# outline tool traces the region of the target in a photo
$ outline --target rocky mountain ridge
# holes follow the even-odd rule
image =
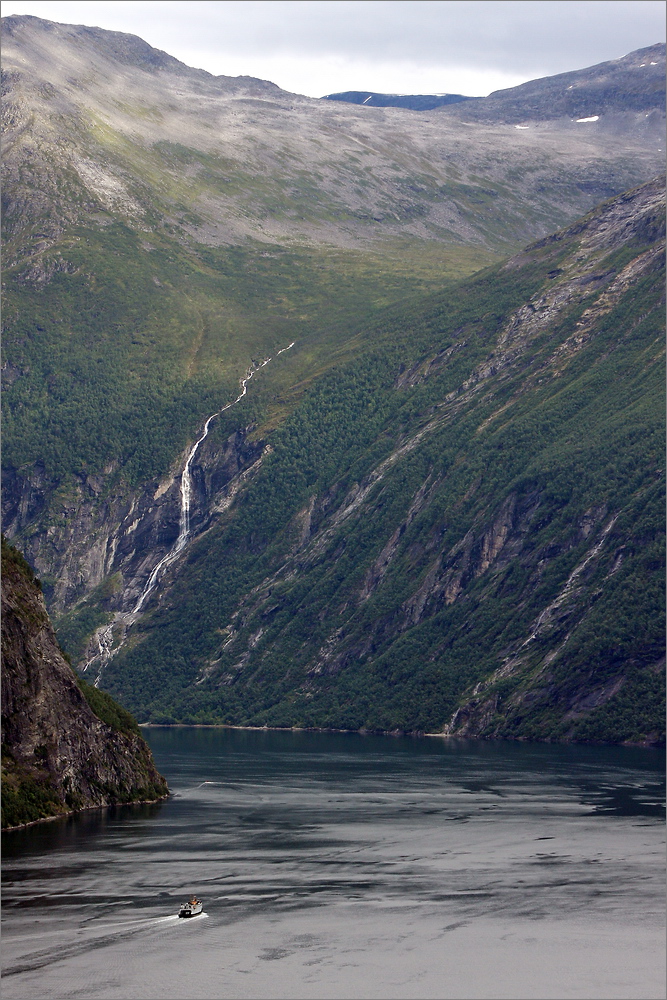
[[[395,106],[424,111],[442,108],[470,121],[497,123],[543,122],[565,118],[573,123],[633,112],[643,112],[645,117],[651,117],[651,112],[665,112],[665,44],[659,43],[630,53],[622,58],[608,61],[582,70],[570,71],[494,92],[485,97],[472,98],[457,94],[429,95],[405,95],[377,93],[368,91],[350,91],[327,95],[322,100],[335,100],[371,107]],[[658,127],[659,115],[643,126],[648,130]],[[452,105],[462,105],[453,110]]]
[[[189,68],[133,36],[13,15],[3,21],[5,224],[8,262],[20,231],[34,225],[37,240],[50,244],[66,223],[109,212],[117,213],[131,225],[151,232],[156,211],[187,238],[207,244],[233,244],[251,238],[273,243],[295,238],[341,246],[367,246],[389,238],[432,239],[498,247],[544,234],[608,196],[649,178],[660,169],[659,123],[650,116],[661,103],[651,64],[634,88],[632,106],[609,108],[627,117],[586,130],[544,118],[540,132],[518,133],[506,113],[513,95],[466,102],[419,116],[397,108],[377,109],[309,99],[281,91],[275,85],[249,78],[216,77]],[[622,90],[634,55],[605,70]],[[549,80],[535,84],[549,106],[553,104]],[[458,120],[456,109],[475,105],[477,118]],[[495,101],[502,101],[502,115],[484,111]],[[586,70],[572,76],[576,93]],[[532,85],[525,84],[527,101],[534,101]]]
[[[519,123],[523,121],[543,122],[565,118],[576,125],[597,116],[596,120],[611,119],[638,112],[651,119],[652,113],[658,113],[646,127],[656,128],[660,113],[665,111],[665,43],[659,43],[630,53],[619,59],[604,62],[589,68],[559,74],[525,83],[516,87],[494,92],[487,97],[459,106],[446,107],[442,112],[464,117],[468,120]]]
[[[416,95],[393,94],[362,91],[346,91],[323,96],[322,100],[336,101],[371,107],[396,107],[427,111],[439,107],[475,99],[458,94]]]

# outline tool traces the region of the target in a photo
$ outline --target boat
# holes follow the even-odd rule
[[[189,901],[182,904],[179,910],[178,915],[179,918],[188,918],[197,915],[203,911],[203,902],[194,895]]]

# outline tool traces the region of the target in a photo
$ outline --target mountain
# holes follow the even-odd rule
[[[126,691],[125,663],[159,649],[157,624],[180,578],[200,607],[207,608],[207,577],[189,576],[190,554],[214,542],[228,519],[255,508],[258,540],[269,523],[281,539],[295,513],[280,505],[301,497],[305,533],[310,501],[285,479],[282,498],[252,509],[271,469],[296,468],[322,479],[318,440],[327,440],[327,486],[317,487],[313,510],[336,482],[344,497],[345,461],[359,461],[359,481],[374,468],[370,459],[399,434],[396,423],[377,430],[402,399],[413,399],[397,417],[408,435],[441,362],[425,382],[391,387],[430,350],[427,332],[443,347],[448,376],[474,377],[482,348],[459,350],[456,330],[427,317],[477,309],[493,318],[527,307],[537,288],[561,285],[535,264],[516,270],[484,271],[531,242],[568,225],[602,201],[651,180],[665,164],[652,123],[660,116],[651,76],[632,106],[581,124],[562,116],[519,129],[501,117],[482,122],[456,116],[481,100],[423,112],[312,100],[249,77],[217,77],[188,67],[133,36],[20,16],[3,20],[3,253],[3,519],[6,531],[38,571],[60,640],[76,662],[114,690]],[[154,717],[248,718],[260,708],[196,700],[191,708],[175,692],[170,706],[127,688],[133,709]],[[191,656],[216,660],[207,624],[201,639],[179,620],[172,677],[187,689]],[[324,420],[341,384],[351,407],[325,431],[296,431],[321,404]],[[229,569],[221,606],[235,614],[247,568]],[[437,725],[458,706],[465,690],[454,684]],[[183,471],[189,456],[189,509],[183,513]],[[289,718],[273,690],[274,717]],[[607,285],[603,277],[585,286],[590,294]],[[237,550],[224,544],[219,567]],[[296,449],[284,468],[285,440]],[[615,257],[599,274],[616,273]],[[137,686],[149,676],[141,665]]]
[[[37,579],[19,552],[2,538],[2,827],[12,827],[90,807],[165,798],[169,790],[163,777],[157,772],[149,749],[141,737],[135,720],[106,694],[81,681],[64,658],[55,638]]]
[[[392,107],[405,108],[413,110],[431,110],[435,108],[476,99],[457,94],[423,95],[408,95],[390,94],[362,91],[347,91],[325,95],[322,100],[336,101],[371,107]]]
[[[465,106],[447,109],[469,121],[500,123],[540,122],[544,123],[564,119],[580,125],[593,118],[603,121],[601,127],[623,131],[635,128],[644,129],[664,152],[660,117],[665,109],[665,44],[661,43],[634,51],[619,59],[605,62],[592,67],[531,81],[516,87],[498,91]]]
[[[552,122],[559,119],[566,119],[575,124],[585,124],[593,118],[598,121],[602,118],[608,128],[619,115],[619,125],[626,131],[630,123],[628,115],[638,119],[630,126],[641,127],[663,151],[661,115],[665,110],[665,45],[661,43],[632,52],[620,59],[605,62],[583,70],[572,71],[528,82],[516,87],[494,92],[485,98],[473,98],[457,94],[425,95],[403,95],[358,91],[350,91],[326,95],[322,100],[338,101],[370,107],[398,107],[416,110],[431,110],[459,105],[453,113],[469,122],[500,124],[530,122]]]
[[[388,309],[379,327],[364,331],[365,357],[317,381],[256,462],[244,492],[212,492],[199,536],[149,599],[140,621],[126,619],[125,641],[104,667],[104,683],[146,720],[440,732],[463,735],[653,743],[664,739],[664,183],[659,180],[612,200],[572,226],[406,312]],[[203,484],[216,454],[205,450],[197,458]]]
[[[663,163],[653,139],[631,118],[659,106],[653,66],[638,81],[622,141],[597,129],[571,129],[566,121],[522,137],[503,122],[480,123],[474,129],[453,117],[455,109],[487,107],[485,102],[469,101],[419,117],[397,108],[375,110],[288,94],[266,81],[210,75],[190,68],[133,36],[13,15],[3,20],[5,226],[7,263],[32,245],[37,267],[54,237],[70,224],[116,217],[140,232],[165,232],[206,245],[237,245],[251,238],[268,244],[298,239],[313,245],[367,248],[387,241],[426,240],[510,250],[573,219],[602,199],[654,176]]]

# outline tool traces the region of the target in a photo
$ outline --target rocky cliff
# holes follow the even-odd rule
[[[164,798],[168,793],[166,781],[156,770],[150,751],[131,716],[104,693],[79,682],[56,642],[38,583],[25,559],[2,539],[2,828],[10,827],[90,807]]]

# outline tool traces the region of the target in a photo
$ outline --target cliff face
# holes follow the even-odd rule
[[[38,467],[21,476],[11,469],[3,478],[3,522],[8,538],[21,538],[21,548],[40,574],[54,617],[63,614],[115,574],[117,580],[104,592],[104,609],[126,612],[134,606],[154,565],[169,551],[179,533],[180,475],[187,453],[179,455],[168,475],[150,480],[136,489],[123,488],[109,489],[106,480],[117,470],[110,466],[102,475],[73,475],[54,501],[52,485]],[[244,475],[261,457],[262,443],[249,444],[242,429],[220,444],[205,441],[192,465],[191,525],[194,531],[204,530],[212,509],[233,495]],[[51,521],[46,520],[44,508],[50,505]],[[37,523],[39,530],[29,530]],[[21,537],[28,527],[27,538]]]
[[[163,798],[168,792],[166,781],[156,770],[150,751],[131,716],[104,693],[80,684],[60,651],[42,598],[40,586],[20,554],[2,540],[2,630],[3,828],[89,807]]]

